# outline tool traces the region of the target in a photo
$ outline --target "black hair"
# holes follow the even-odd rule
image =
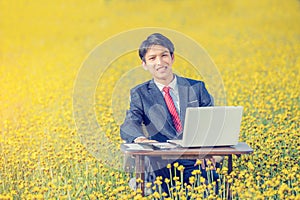
[[[149,36],[148,36],[146,40],[141,43],[139,50],[139,56],[141,59],[141,60],[145,61],[145,59],[144,57],[148,50],[150,48],[154,45],[160,45],[168,49],[171,55],[172,56],[174,52],[174,46],[172,42],[166,37],[163,35],[159,33],[154,33]]]

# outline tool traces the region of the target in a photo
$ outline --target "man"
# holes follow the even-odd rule
[[[172,70],[172,66],[175,60],[173,43],[166,37],[158,33],[154,33],[147,38],[141,45],[139,49],[139,53],[144,69],[149,71],[152,75],[153,79],[137,86],[130,90],[130,108],[127,112],[125,120],[120,129],[121,138],[127,142],[143,143],[158,142],[165,142],[171,139],[181,139],[186,110],[187,107],[194,107],[213,106],[213,101],[212,96],[207,92],[204,82],[181,77],[174,74]],[[195,164],[196,160],[177,160],[178,164],[185,166],[184,175],[184,181],[188,183],[188,179],[194,169],[200,169]],[[169,170],[164,166],[156,167],[162,164],[162,160],[156,159],[150,159],[151,165],[155,166],[154,171],[156,176],[163,176],[163,178],[170,178]],[[168,193],[166,185],[163,183],[163,189]],[[202,170],[202,175],[206,176],[205,170]]]

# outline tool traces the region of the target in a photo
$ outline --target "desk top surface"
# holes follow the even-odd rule
[[[121,151],[126,154],[133,155],[157,156],[179,155],[191,156],[196,155],[232,155],[249,154],[253,152],[253,149],[247,144],[243,142],[239,142],[238,144],[234,146],[222,147],[211,147],[189,148],[185,148],[181,147],[162,149],[157,149],[151,148],[148,143],[148,145],[142,144],[121,144]],[[139,147],[135,145],[140,145],[145,148],[140,149],[134,147]]]

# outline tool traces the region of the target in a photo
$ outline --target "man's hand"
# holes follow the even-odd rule
[[[154,140],[150,140],[146,138],[136,138],[134,141],[134,143],[154,143],[159,141]]]

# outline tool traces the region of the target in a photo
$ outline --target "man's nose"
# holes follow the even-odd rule
[[[157,57],[156,61],[156,65],[161,65],[162,61],[162,58],[161,57]]]

